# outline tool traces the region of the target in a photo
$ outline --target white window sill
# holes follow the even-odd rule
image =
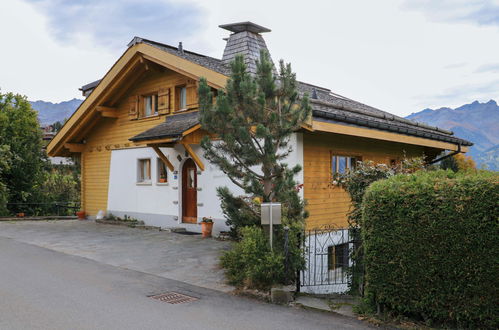
[[[136,182],[136,185],[143,186],[150,186],[153,184],[149,181],[145,181],[143,182]]]
[[[170,184],[168,182],[164,182],[164,183],[161,182],[157,182],[156,185],[161,186],[167,186]]]

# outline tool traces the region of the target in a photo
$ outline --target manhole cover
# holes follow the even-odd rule
[[[199,299],[194,297],[193,297],[174,292],[170,292],[166,293],[152,296],[149,297],[151,298],[172,304],[178,304],[196,301]]]

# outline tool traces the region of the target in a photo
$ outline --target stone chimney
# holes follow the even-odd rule
[[[252,73],[256,73],[256,66],[255,61],[260,58],[260,50],[264,49],[268,51],[268,49],[261,33],[269,32],[272,30],[250,22],[242,22],[230,24],[220,25],[219,27],[232,32],[232,33],[227,40],[222,59],[223,63],[228,65],[235,57],[238,53],[244,55],[248,72]]]

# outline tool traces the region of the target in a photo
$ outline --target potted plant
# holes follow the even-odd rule
[[[76,214],[79,220],[84,220],[86,218],[86,214],[85,211],[80,211],[76,212]]]
[[[201,222],[202,236],[204,238],[208,238],[212,236],[213,221],[211,217],[203,217]]]

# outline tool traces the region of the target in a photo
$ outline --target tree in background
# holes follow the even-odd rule
[[[471,156],[468,156],[462,153],[458,153],[458,154],[452,156],[445,159],[441,161],[440,167],[443,169],[450,169],[455,172],[462,171],[472,170],[476,169],[476,164],[472,158]]]
[[[2,173],[6,171],[10,170],[12,154],[10,152],[10,147],[7,145],[0,145],[0,178]],[[7,209],[8,195],[9,191],[6,185],[0,180],[0,215],[7,214]]]
[[[37,116],[37,112],[32,109],[26,97],[18,94],[10,93],[0,94],[0,215],[10,215],[20,212],[25,212],[29,215],[56,215],[56,204],[62,204],[69,201],[74,202],[79,202],[79,188],[80,182],[78,165],[53,165],[48,162],[46,154],[43,150],[42,135]],[[66,216],[71,210],[63,210]]]
[[[290,136],[305,122],[311,111],[307,95],[299,99],[297,91],[296,77],[289,64],[280,61],[280,72],[275,76],[273,65],[267,52],[262,51],[257,66],[257,72],[255,76],[247,72],[243,56],[237,56],[231,64],[231,75],[224,90],[219,90],[214,104],[213,94],[205,79],[201,79],[199,90],[200,116],[203,128],[219,137],[219,141],[212,142],[208,137],[201,142],[206,158],[221,169],[235,185],[241,188],[250,198],[236,197],[226,187],[221,187],[217,190],[222,202],[222,207],[231,227],[236,227],[243,222],[247,224],[259,223],[259,208],[255,206],[253,198],[258,198],[264,202],[277,201],[282,203],[285,217],[293,221],[300,221],[305,217],[304,204],[297,192],[294,177],[302,168],[298,165],[291,168],[284,162],[292,150],[289,144]]]
[[[42,143],[40,127],[37,118],[37,113],[32,108],[26,97],[18,94],[8,93],[4,94],[0,93],[0,145],[8,147],[10,151],[10,166],[3,169],[0,174],[0,180],[9,190],[7,199],[9,203],[19,203],[28,201],[32,196],[37,186],[41,183],[43,167],[46,162],[46,157],[42,150]]]

